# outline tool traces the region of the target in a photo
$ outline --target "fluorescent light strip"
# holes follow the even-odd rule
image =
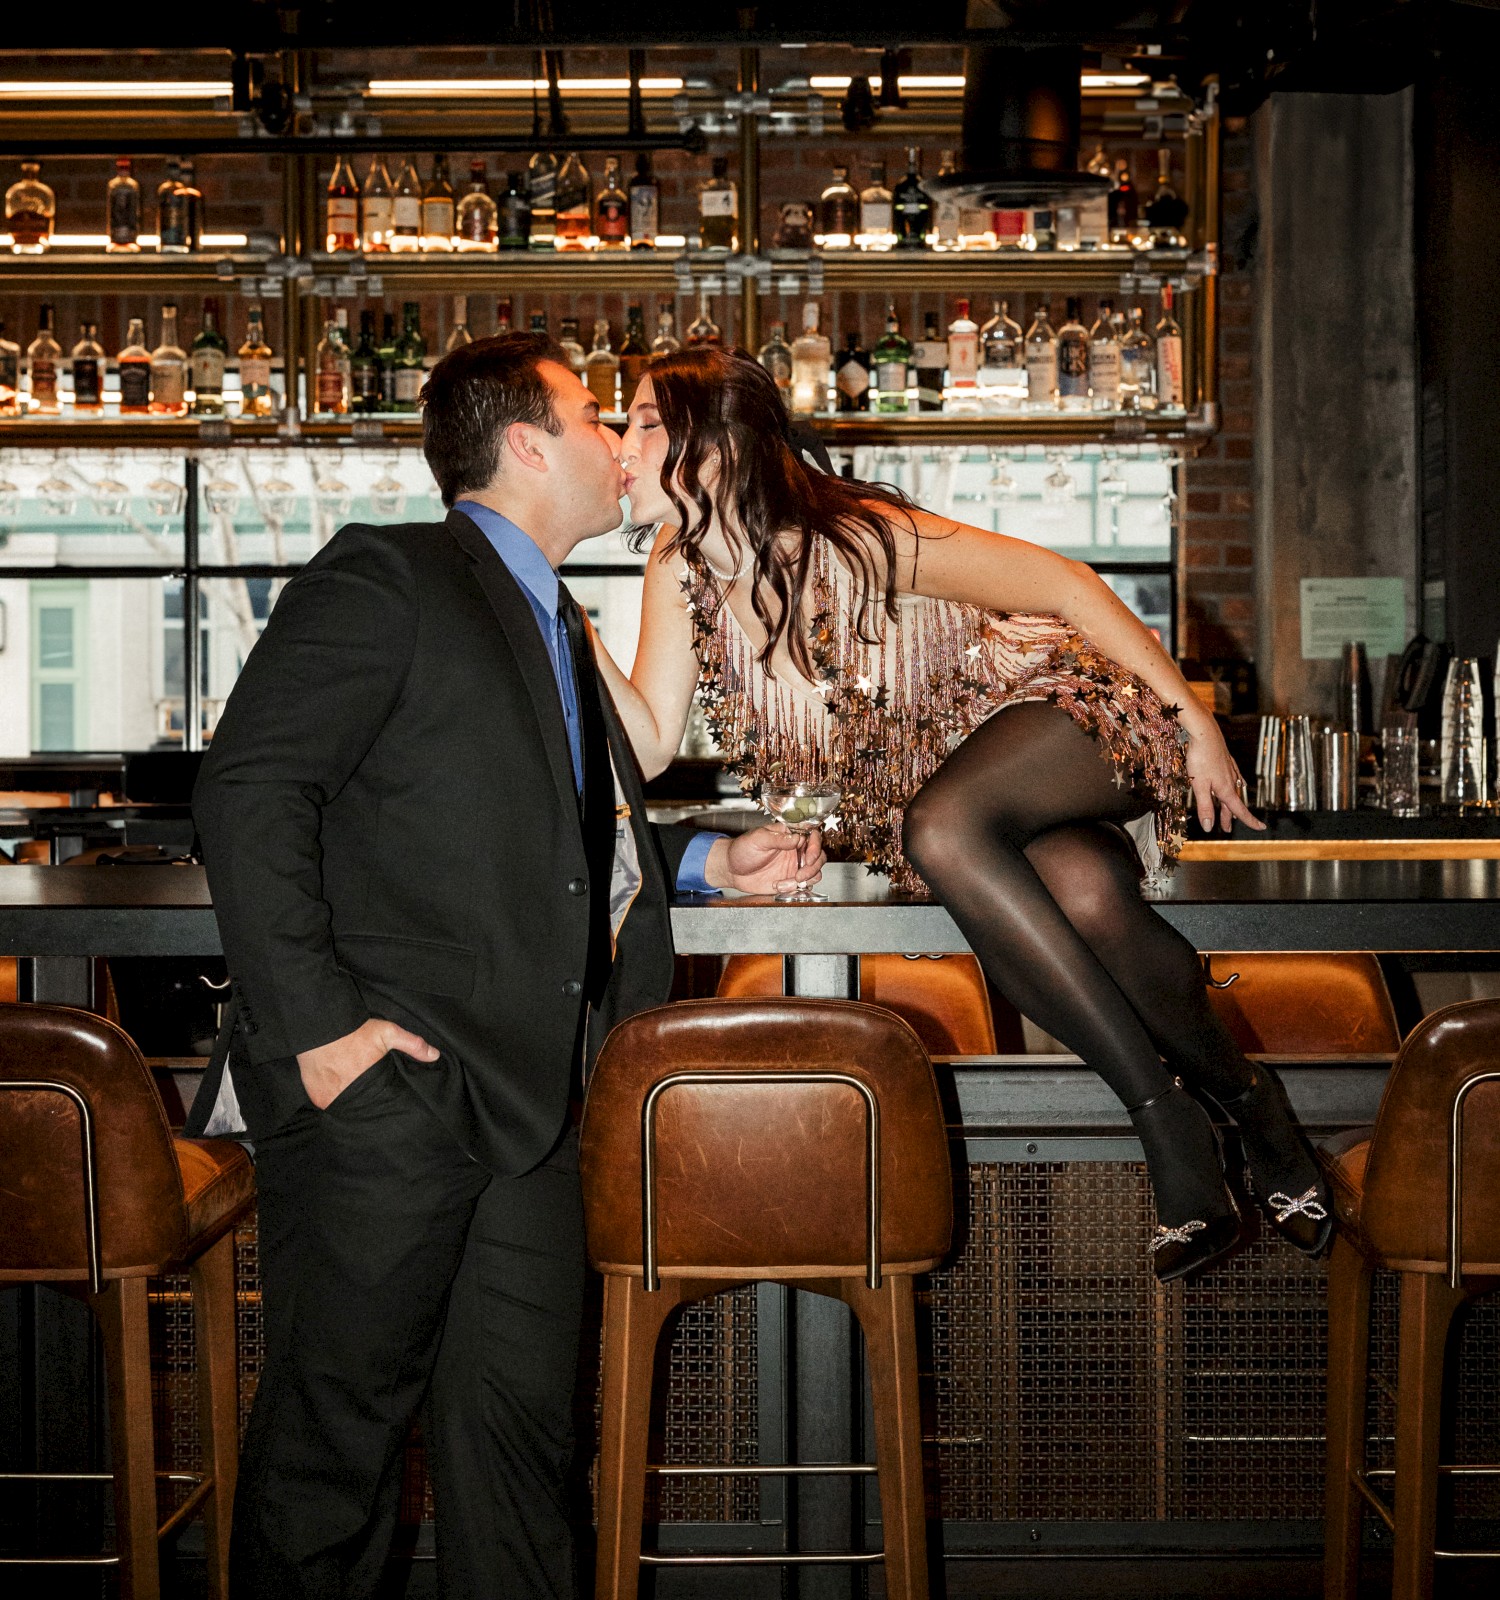
[[[1085,89],[1131,89],[1148,87],[1151,81],[1147,75],[1120,73],[1115,74],[1086,72],[1081,75],[1081,87]],[[963,75],[901,75],[898,80],[901,91],[962,90],[966,83]],[[851,80],[847,75],[811,76],[808,82],[813,90],[842,91],[847,89]],[[872,89],[879,89],[881,81],[877,75],[868,78]]]
[[[109,242],[106,234],[74,234],[56,233],[50,237],[48,249],[105,250]],[[210,234],[202,236],[201,244],[204,249],[241,248],[248,244],[248,237],[241,233]],[[157,235],[141,234],[137,240],[144,250],[155,251],[160,243]],[[0,239],[8,245],[12,242],[10,233],[0,232]],[[116,252],[124,259],[133,252]]]
[[[232,85],[227,81],[43,81],[0,81],[0,98],[45,100],[120,99],[163,100],[228,98],[232,93]]]
[[[548,86],[546,79],[450,79],[429,80],[414,79],[370,80],[367,91],[369,96],[379,98],[478,97],[489,95],[529,95],[535,92],[545,92]],[[628,78],[563,78],[558,85],[562,91],[572,93],[626,93],[631,85]],[[640,79],[642,92],[677,92],[685,86],[681,77]]]

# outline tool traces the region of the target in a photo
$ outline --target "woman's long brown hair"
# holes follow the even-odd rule
[[[669,442],[660,483],[677,514],[678,531],[665,549],[695,564],[701,559],[701,543],[716,510],[739,569],[746,549],[751,559],[753,609],[768,635],[759,659],[768,672],[773,651],[784,636],[796,668],[811,679],[814,669],[804,629],[792,625],[802,614],[818,539],[825,539],[856,577],[856,616],[862,638],[877,598],[889,618],[896,617],[896,549],[888,518],[901,517],[917,532],[908,498],[893,488],[846,481],[805,466],[794,445],[781,395],[769,373],[747,354],[703,346],[657,358],[648,369],[656,405]],[[716,454],[718,475],[711,494],[703,483],[705,467]],[[652,529],[635,529],[638,546],[643,546]]]

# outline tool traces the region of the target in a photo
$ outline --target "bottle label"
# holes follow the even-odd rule
[[[1023,390],[1026,385],[1024,368],[1012,362],[1007,364],[989,363],[981,366],[979,370],[979,381],[982,387],[1015,390]]]
[[[353,367],[351,372],[352,390],[355,397],[362,402],[377,401],[381,393],[381,374],[379,366],[372,363]]]
[[[330,370],[320,370],[317,374],[315,390],[317,408],[322,411],[341,411],[346,403],[345,397],[346,393],[344,375],[338,368]]]
[[[93,357],[74,357],[72,363],[74,399],[76,405],[98,405],[102,399],[101,375],[99,361]]]
[[[1157,339],[1158,398],[1161,405],[1168,407],[1182,407],[1183,401],[1182,340],[1177,335],[1167,335]]]
[[[947,350],[947,362],[950,383],[954,386],[970,387],[977,383],[978,360],[978,339],[977,332],[950,335]]]
[[[394,376],[394,398],[401,403],[416,403],[425,377],[421,367],[397,367]]]
[[[905,393],[908,383],[908,367],[906,362],[901,360],[879,362],[877,369],[877,388],[882,393]]]
[[[328,232],[339,234],[356,234],[359,229],[359,203],[357,197],[345,196],[330,196],[327,202],[327,218]]]
[[[1058,365],[1055,345],[1048,345],[1041,348],[1028,349],[1026,357],[1026,370],[1028,395],[1033,402],[1050,403],[1058,386]]]
[[[612,198],[599,200],[596,217],[596,236],[603,240],[616,240],[625,238],[628,230],[628,203]]]
[[[1118,399],[1121,377],[1121,357],[1118,345],[1111,341],[1099,343],[1091,347],[1089,359],[1089,376],[1090,386],[1096,399]]]
[[[367,241],[382,242],[390,234],[395,222],[395,203],[388,195],[368,198],[364,203],[364,236]]]
[[[417,196],[398,196],[394,198],[392,209],[395,230],[415,232],[419,229],[421,220],[421,204]]]
[[[960,207],[958,225],[960,234],[967,237],[981,237],[990,232],[992,227],[992,213],[984,209],[972,207]]]
[[[894,210],[891,202],[864,202],[861,206],[861,232],[868,234],[890,234],[894,229]]]
[[[947,362],[947,345],[945,341],[937,339],[930,340],[924,339],[915,342],[913,348],[912,364],[919,369],[936,369],[940,374]]]
[[[947,244],[955,243],[959,237],[961,216],[959,207],[956,201],[951,199],[944,199],[935,206],[934,224],[938,241]]]
[[[700,192],[700,215],[704,217],[722,217],[731,218],[736,215],[736,192],[732,189],[710,190]]]
[[[1057,385],[1060,396],[1064,398],[1086,397],[1088,392],[1088,372],[1087,345],[1080,339],[1073,338],[1059,343],[1057,354]]]
[[[852,400],[857,400],[863,396],[870,387],[870,372],[860,362],[846,361],[839,367],[836,378],[836,387],[841,394]]]
[[[193,390],[198,394],[222,392],[225,367],[225,354],[217,349],[207,348],[192,352],[190,359]]]
[[[174,362],[171,366],[152,366],[150,375],[152,403],[162,407],[175,409],[181,407],[185,398],[185,369]]]
[[[454,230],[454,204],[446,198],[421,201],[420,212],[422,233],[439,236],[451,236]]]
[[[271,372],[270,361],[262,357],[242,357],[239,366],[241,387],[244,392],[263,392],[269,388]]]
[[[659,191],[654,185],[634,188],[629,193],[629,233],[634,240],[654,240],[659,232]]]
[[[149,363],[141,360],[121,362],[119,369],[120,399],[121,408],[138,410],[146,408],[149,404],[151,396],[151,376]]]
[[[1078,214],[1078,226],[1081,242],[1086,246],[1098,246],[1104,242],[1109,229],[1108,194],[1101,194],[1098,198],[1086,201],[1080,206]]]
[[[994,210],[991,219],[991,224],[998,244],[1009,247],[1018,247],[1026,230],[1027,212],[1021,209]]]

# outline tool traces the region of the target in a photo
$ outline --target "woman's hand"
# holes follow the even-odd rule
[[[1245,783],[1236,763],[1230,755],[1218,726],[1210,717],[1188,726],[1189,738],[1185,759],[1195,812],[1205,832],[1212,832],[1216,819],[1228,834],[1235,818],[1262,832],[1267,825],[1254,816],[1247,804]]]

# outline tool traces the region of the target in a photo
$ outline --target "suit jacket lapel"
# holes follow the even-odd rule
[[[561,803],[576,817],[578,808],[570,750],[556,678],[531,603],[480,528],[461,511],[449,511],[446,527],[475,565],[475,576],[500,623],[502,632],[517,661],[521,677],[530,695],[543,745]]]

